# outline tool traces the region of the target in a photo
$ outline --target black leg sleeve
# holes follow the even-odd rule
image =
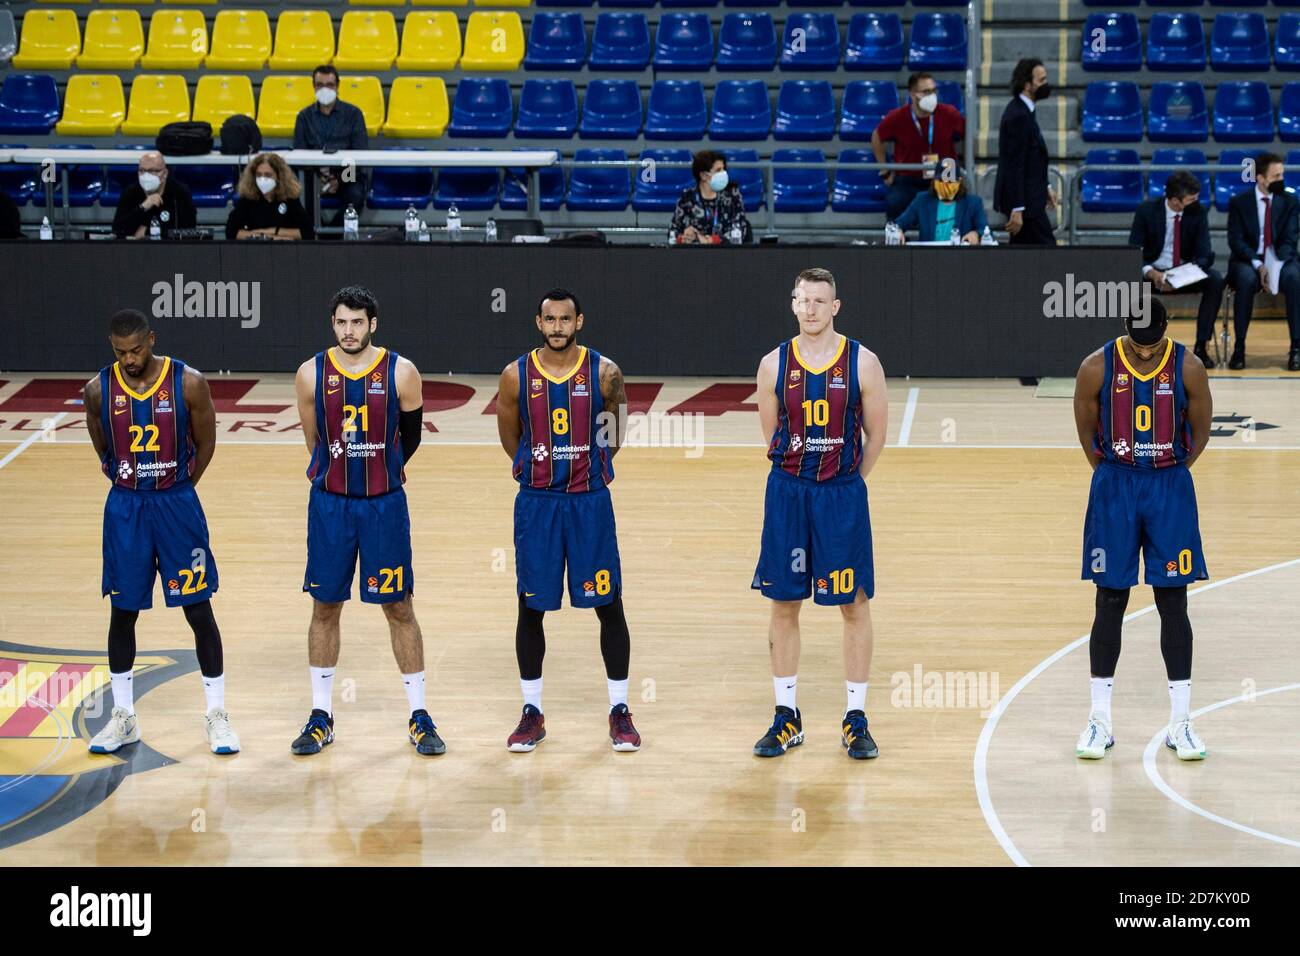
[[[528,608],[524,597],[520,594],[516,634],[516,654],[521,680],[536,680],[542,676],[542,668],[546,648],[543,621],[545,612]]]
[[[613,602],[595,608],[600,625],[600,645],[608,680],[624,680],[628,678],[630,658],[630,636],[620,595]]]
[[[1097,590],[1095,616],[1089,643],[1091,673],[1093,677],[1108,678],[1113,677],[1120,654],[1122,622],[1129,598],[1129,589],[1111,589],[1098,586]]]
[[[194,634],[196,653],[203,676],[213,678],[221,676],[224,672],[223,651],[221,637],[211,606],[210,600],[184,607],[185,616]]]
[[[122,674],[132,669],[136,654],[136,640],[135,627],[139,612],[112,608],[108,637],[109,668],[111,673]]]
[[[1168,681],[1190,680],[1191,676],[1193,634],[1187,611],[1187,586],[1173,588],[1165,587],[1154,588],[1156,605],[1161,621],[1161,650],[1166,668]]]

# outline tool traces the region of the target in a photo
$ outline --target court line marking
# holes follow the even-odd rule
[[[1156,759],[1157,749],[1162,746],[1167,732],[1166,728],[1160,730],[1148,743],[1143,756],[1143,764],[1148,778],[1166,797],[1183,808],[1226,827],[1287,846],[1300,848],[1300,841],[1279,836],[1241,824],[1206,810],[1188,800],[1174,790],[1160,775]],[[1233,704],[1247,702],[1249,696],[1244,694],[1199,709],[1191,713],[1190,717],[1195,718]],[[1300,682],[1253,693],[1255,698],[1290,690],[1300,689]]]
[[[988,827],[1012,861],[1018,866],[1031,866],[1012,840],[1001,823],[990,797],[987,774],[988,749],[998,722],[1016,696],[1044,671],[1054,663],[1089,640],[1089,634],[1085,634],[1043,660],[1017,682],[999,702],[986,720],[975,749],[973,767],[978,801]],[[1243,573],[1187,591],[1189,597],[1249,578],[1300,564],[1300,557]],[[1123,617],[1124,623],[1155,612],[1156,608],[1153,604]]]
[[[919,387],[910,387],[896,447],[908,447],[919,393]]]
[[[57,413],[54,417],[46,420],[42,428],[21,441],[20,445],[0,460],[0,469],[2,469],[18,456],[32,444],[51,432],[69,413],[65,411]]]

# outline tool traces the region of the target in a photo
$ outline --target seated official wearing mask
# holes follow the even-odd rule
[[[939,177],[931,181],[929,190],[917,196],[897,220],[897,225],[903,230],[914,229],[918,231],[918,242],[948,241],[954,228],[959,232],[963,244],[978,244],[988,224],[981,197],[967,193],[963,173],[958,169],[956,181],[949,181]]]
[[[692,162],[692,170],[696,185],[683,191],[676,205],[670,227],[671,240],[678,244],[693,244],[748,243],[752,241],[752,232],[744,211],[743,201],[738,187],[729,182],[725,157],[708,150],[695,153]]]
[[[197,214],[190,191],[183,183],[172,179],[162,154],[156,151],[148,151],[140,154],[137,182],[123,187],[112,225],[112,232],[120,238],[139,239],[148,237],[151,223],[157,220],[161,235],[164,239],[175,229],[194,229],[197,219]]]
[[[268,238],[279,240],[310,239],[315,236],[310,218],[299,199],[301,185],[281,156],[273,153],[263,153],[254,157],[242,174],[237,187],[238,199],[228,218],[226,229],[226,239]]]

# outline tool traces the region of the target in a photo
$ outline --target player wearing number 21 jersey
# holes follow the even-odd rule
[[[772,758],[803,742],[802,718],[796,702],[800,607],[811,593],[815,604],[839,605],[843,619],[847,698],[841,741],[852,759],[876,758],[878,750],[869,730],[864,709],[873,639],[868,600],[874,595],[871,531],[865,480],[883,448],[888,411],[884,374],[878,358],[861,344],[837,332],[833,323],[841,305],[831,272],[814,267],[799,274],[791,297],[800,333],[765,356],[759,366],[757,384],[760,419],[772,464],[767,482],[761,550],[752,586],[772,601],[769,641],[777,710],[771,727],[754,748],[755,755]]]

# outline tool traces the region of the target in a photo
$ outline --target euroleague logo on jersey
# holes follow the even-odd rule
[[[378,589],[378,579],[372,575],[367,578],[367,589],[368,593],[377,593]]]
[[[1157,382],[1156,395],[1170,395],[1173,391],[1170,374],[1166,371],[1159,374],[1157,378]]]
[[[169,595],[176,596],[180,594],[180,582],[175,579],[170,579],[168,582]]]
[[[585,374],[579,373],[573,377],[574,385],[572,394],[575,396],[586,396],[588,393]]]
[[[155,410],[158,414],[171,413],[173,410],[170,404],[170,397],[169,392],[165,389],[160,389],[157,393],[157,404]]]
[[[841,389],[845,388],[843,368],[837,366],[832,369],[831,378],[828,384],[828,388],[834,388]]]
[[[375,371],[370,378],[369,392],[374,393],[382,393],[385,389],[383,376],[381,372]]]
[[[594,597],[596,593],[595,589],[595,585],[593,581],[586,581],[583,585],[583,589],[584,597]]]
[[[817,581],[817,594],[824,595],[828,594],[828,584],[827,580],[823,578],[819,578]]]

